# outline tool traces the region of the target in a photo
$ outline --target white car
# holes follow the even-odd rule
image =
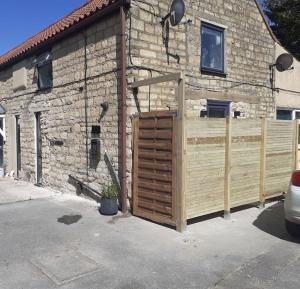
[[[293,236],[299,237],[300,235],[300,170],[296,170],[298,171],[293,172],[289,189],[286,195],[284,204],[285,216],[286,224],[286,228],[289,234]]]

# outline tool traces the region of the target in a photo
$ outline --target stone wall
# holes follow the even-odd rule
[[[180,25],[175,27],[169,26],[169,33],[159,24],[160,16],[166,15],[169,10],[169,0],[148,0],[146,4],[134,0],[129,14],[128,27],[131,21],[131,41],[131,56],[129,64],[153,69],[151,73],[156,76],[162,73],[184,70],[187,77],[187,89],[196,90],[216,90],[222,92],[227,92],[241,95],[241,103],[233,104],[233,108],[241,109],[244,117],[259,117],[264,116],[273,117],[275,112],[275,102],[270,89],[262,87],[265,86],[270,87],[270,76],[269,65],[274,63],[275,48],[274,42],[258,9],[254,0],[231,1],[211,0],[198,1],[186,0],[186,14]],[[221,77],[202,74],[200,70],[201,32],[201,21],[206,21],[225,27],[225,67],[226,77]],[[175,106],[173,94],[167,90],[173,85],[166,84],[160,88],[152,87],[151,100],[151,109],[162,109],[171,106]],[[147,89],[139,93],[140,105],[143,110],[148,110],[148,93]],[[132,78],[142,79],[150,76],[149,70],[135,70],[131,74]],[[252,95],[259,96],[260,100],[256,102],[243,101],[243,95],[248,98]],[[169,56],[162,38],[168,34],[168,44]],[[205,102],[199,101],[196,105],[197,110],[201,107],[205,107]],[[179,64],[170,54],[180,56]],[[187,23],[189,19],[192,23]]]
[[[27,86],[26,90],[13,91],[13,85],[12,81],[13,67],[0,71],[0,102],[7,108],[6,121],[6,130],[8,137],[5,147],[5,172],[16,171],[15,145],[15,115],[20,115],[21,127],[21,162],[22,170],[20,174],[21,178],[32,182],[36,182],[35,112],[41,112],[43,184],[63,192],[75,191],[74,185],[69,182],[69,174],[83,181],[90,183],[92,187],[101,190],[102,185],[108,182],[109,173],[103,156],[106,151],[116,170],[118,170],[119,160],[119,154],[118,141],[119,137],[118,124],[118,77],[117,73],[118,65],[119,37],[119,16],[115,15],[108,18],[75,35],[65,39],[52,47],[53,63],[53,88],[46,90],[37,91],[36,69],[33,64],[34,56],[22,61],[21,66],[25,65],[27,72]],[[91,157],[92,125],[101,125],[100,143],[101,155],[99,163],[95,163]],[[108,102],[110,108],[100,122],[101,106],[102,102]],[[87,78],[85,83],[85,65]]]
[[[15,149],[14,115],[21,114],[22,178],[35,182],[35,142],[34,113],[40,111],[41,116],[43,147],[43,184],[62,191],[75,191],[74,186],[68,182],[68,176],[73,175],[99,189],[105,184],[109,174],[104,159],[104,151],[108,153],[117,171],[119,164],[119,153],[118,108],[119,86],[117,73],[119,54],[119,16],[115,15],[100,22],[87,29],[52,46],[54,87],[45,91],[37,91],[35,69],[32,64],[34,57],[25,59],[24,64],[27,68],[28,86],[25,90],[14,92],[12,80],[13,67],[0,71],[0,101],[7,109],[6,129],[9,136],[5,149],[6,171],[16,170]],[[269,33],[254,1],[242,0],[220,1],[222,0],[185,1],[187,11],[182,23],[175,27],[170,26],[169,32],[162,28],[159,16],[165,16],[169,9],[169,0],[147,0],[147,4],[134,0],[127,16],[127,42],[128,82],[184,70],[186,75],[187,91],[216,91],[241,95],[241,100],[232,104],[232,110],[240,110],[242,117],[274,117],[275,101],[269,88],[269,64],[274,62],[274,42]],[[178,104],[175,94],[175,83],[168,83],[140,88],[136,96],[128,86],[128,120],[127,124],[128,146],[128,188],[131,195],[131,169],[132,157],[131,116],[139,111],[176,109]],[[225,58],[226,77],[221,77],[202,74],[200,70],[200,36],[201,18],[225,26]],[[92,126],[101,123],[101,160],[94,169],[90,156]],[[188,110],[197,115],[206,107],[206,97],[198,100],[187,100]],[[109,102],[109,110],[103,119],[99,121],[101,110],[100,103]],[[167,35],[168,41],[168,54],[163,40]],[[258,101],[247,101],[252,95],[258,97]],[[179,56],[179,63],[171,54]],[[85,84],[85,64],[87,80]],[[63,145],[56,145],[58,140]],[[85,51],[85,34],[87,43]]]
[[[171,0],[147,0],[147,4],[133,0],[132,8],[128,14],[128,65],[133,68],[129,71],[129,82],[173,72],[184,71],[186,75],[186,96],[189,90],[194,92],[217,91],[228,95],[233,94],[242,96],[240,101],[233,102],[231,106],[232,112],[240,111],[240,117],[253,118],[264,117],[273,118],[275,114],[275,100],[270,89],[270,76],[269,65],[274,63],[275,45],[254,0],[206,0],[202,1],[186,0],[186,14],[180,25],[175,27],[169,26],[169,33],[159,22],[161,17],[168,13]],[[226,77],[222,77],[202,74],[200,69],[201,33],[201,20],[211,22],[225,27],[225,67]],[[129,90],[129,115],[141,111],[158,110],[176,109],[178,104],[175,94],[175,84],[170,82],[157,85],[152,85],[150,89],[146,87],[140,88],[138,94],[134,96],[133,92]],[[199,116],[201,110],[206,110],[206,98],[195,100],[187,100],[187,108],[190,114]],[[168,55],[164,39],[168,35]],[[171,54],[180,56],[179,63]],[[131,161],[128,166],[131,170]]]

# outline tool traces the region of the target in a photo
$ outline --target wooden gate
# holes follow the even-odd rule
[[[168,111],[161,112],[140,113],[134,120],[134,136],[133,191],[133,214],[142,217],[164,224],[176,225],[176,131],[176,112]]]

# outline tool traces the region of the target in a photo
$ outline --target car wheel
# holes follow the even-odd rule
[[[300,225],[297,224],[289,221],[287,220],[285,221],[286,227],[286,228],[288,232],[291,236],[298,237],[300,237]]]

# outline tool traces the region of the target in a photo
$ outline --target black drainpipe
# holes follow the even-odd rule
[[[120,44],[121,48],[120,55],[120,87],[121,91],[120,96],[120,122],[121,120],[120,126],[121,126],[120,130],[121,134],[120,138],[121,154],[121,163],[122,167],[121,172],[121,189],[122,207],[122,211],[125,215],[128,211],[127,200],[128,193],[127,188],[127,138],[126,132],[127,112],[127,107],[126,103],[127,95],[126,70],[127,69],[126,52],[126,24],[125,5],[130,3],[125,0],[120,8]]]

